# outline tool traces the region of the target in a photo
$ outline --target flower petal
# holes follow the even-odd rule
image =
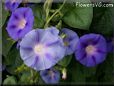
[[[51,69],[40,71],[40,74],[42,78],[45,82],[45,83],[50,84],[54,84],[58,83],[60,78],[60,74],[59,71],[51,68]]]
[[[107,48],[106,45],[106,41],[103,36],[102,36],[98,34],[87,34],[81,37],[80,38],[78,43],[76,47],[76,49],[75,56],[78,61],[82,64],[88,67],[93,67],[97,65],[98,64],[99,64],[105,60],[106,58],[107,50],[106,52]]]
[[[65,28],[62,29],[62,34],[63,32],[66,36],[64,39],[63,37],[64,43],[67,43],[66,48],[66,55],[68,55],[73,54],[76,48],[77,43],[79,40],[79,38],[77,34],[73,31],[69,29]]]
[[[25,36],[20,43],[20,50],[21,58],[24,60],[25,64],[34,69],[40,71],[38,70],[43,70],[51,68],[53,66],[64,57],[65,51],[63,40],[55,33],[55,34],[51,32],[54,29],[50,30],[52,29],[48,30],[47,28],[47,30],[43,29],[35,29],[37,30],[33,30],[26,34]],[[52,36],[51,38],[49,37]]]
[[[10,37],[15,40],[18,41],[16,40],[22,39],[25,35],[27,33],[31,30],[32,30],[34,19],[34,18],[31,8],[26,7],[22,7],[17,9],[12,13],[12,14],[8,22],[7,28],[6,28]],[[23,13],[27,11],[26,16],[27,18],[26,19],[23,15]],[[30,17],[28,19],[27,15],[28,16]]]
[[[6,10],[9,10],[13,12],[19,5],[22,1],[23,0],[5,0],[5,6]]]

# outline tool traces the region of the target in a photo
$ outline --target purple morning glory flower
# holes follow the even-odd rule
[[[5,9],[8,10],[12,11],[12,12],[16,10],[16,9],[20,4],[22,1],[23,0],[5,0]]]
[[[12,14],[10,18],[6,29],[7,29],[9,35],[12,39],[17,40],[18,40],[25,36],[25,34],[32,30],[33,25],[34,21],[34,18],[33,13],[31,9],[32,8],[26,7],[23,7],[16,9]]]
[[[35,69],[36,70],[43,70],[48,69],[53,66],[64,57],[65,51],[64,44],[62,39],[59,35],[58,36],[59,32],[55,27],[51,27],[51,28],[42,29],[38,29],[30,31],[29,33],[25,35],[25,36],[20,43],[20,51],[21,57],[24,61],[25,64],[30,67]]]
[[[107,42],[107,48],[108,52],[114,52],[114,38],[110,39],[108,39]]]
[[[63,28],[62,31],[63,34],[65,34],[65,38],[63,38],[64,43],[66,47],[66,55],[68,55],[73,54],[76,48],[77,43],[79,40],[79,38],[77,34],[73,31],[69,29],[65,28]]]
[[[50,84],[57,84],[59,82],[60,78],[60,72],[57,70],[51,68],[51,69],[44,70],[40,71],[40,75],[42,79],[43,79],[45,83]]]
[[[78,61],[82,64],[88,67],[93,67],[100,63],[104,61],[106,57],[107,51],[106,41],[103,36],[102,36],[98,34],[87,34],[81,37],[80,38],[78,43],[76,47],[76,49],[75,56]]]

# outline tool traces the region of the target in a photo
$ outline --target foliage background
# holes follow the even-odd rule
[[[114,7],[104,8],[103,7],[85,8],[75,7],[72,2],[72,4],[66,3],[63,7],[60,12],[62,12],[59,14],[54,16],[50,22],[49,26],[52,25],[56,25],[59,27],[65,27],[71,29],[76,32],[77,32],[79,36],[81,36],[88,33],[97,33],[102,34],[106,39],[111,38],[113,37],[114,23]],[[107,59],[102,63],[93,68],[88,68],[82,65],[78,62],[75,60],[74,55],[68,56],[58,63],[59,66],[66,67],[68,76],[66,80],[60,80],[62,84],[68,83],[83,84],[87,84],[92,83],[96,84],[105,83],[113,84],[114,82],[114,57],[113,53],[109,53],[107,56]],[[9,18],[11,14],[8,11],[4,10],[4,3],[2,6],[2,61],[3,59],[2,64],[6,66],[5,70],[3,72],[2,79],[3,83],[5,79],[7,81],[5,82],[6,84],[8,80],[5,78],[10,79],[9,85],[10,83],[17,84],[15,83],[21,84],[25,84],[32,83],[31,79],[30,75],[30,71],[29,67],[28,69],[22,67],[22,63],[23,63],[20,57],[19,50],[16,49],[16,44],[18,43],[10,39],[7,32],[6,31],[6,26]],[[30,5],[30,6],[33,10],[35,18],[35,21],[34,28],[43,28],[46,21],[45,18],[46,17],[44,11],[42,10],[43,8],[43,3],[38,3],[34,5]],[[40,74],[36,74],[35,81],[36,79],[37,84],[44,84],[44,83],[39,75]],[[62,4],[63,3],[53,3],[52,8],[55,9],[59,8]],[[19,72],[15,72],[17,68],[21,68]],[[89,2],[89,0],[85,0],[87,1],[88,4]],[[19,6],[23,6],[22,4]]]

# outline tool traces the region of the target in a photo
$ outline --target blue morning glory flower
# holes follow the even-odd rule
[[[5,9],[11,11],[12,12],[16,10],[17,7],[18,9],[18,7],[22,1],[23,0],[5,0]]]
[[[107,51],[106,41],[103,36],[102,36],[98,34],[87,34],[81,37],[80,38],[78,43],[76,47],[76,49],[75,56],[78,61],[82,64],[88,67],[93,67],[100,63],[104,61],[106,57]]]
[[[50,84],[55,84],[59,83],[60,77],[60,72],[57,70],[51,68],[51,69],[44,70],[40,71],[40,75],[42,79],[43,79],[45,83]]]
[[[31,9],[32,8],[26,7],[22,7],[17,9],[12,13],[12,14],[8,22],[7,28],[6,28],[10,37],[15,40],[18,40],[24,37],[25,34],[32,30],[33,25],[34,21],[34,18],[33,13]]]
[[[79,38],[77,34],[75,34],[77,33],[69,29],[65,28],[62,29],[62,34],[66,35],[65,36],[63,39],[64,43],[66,47],[66,50],[65,55],[69,55],[74,53],[75,49],[76,49],[77,43],[79,40]]]
[[[55,27],[52,27],[44,29],[39,29],[33,30],[26,34],[25,36],[20,43],[20,53],[21,57],[26,65],[30,67],[35,69],[36,70],[43,70],[51,68],[53,66],[64,57],[65,51],[64,44],[62,39],[59,35],[58,36],[59,32]]]

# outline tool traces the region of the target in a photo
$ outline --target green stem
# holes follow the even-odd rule
[[[50,12],[53,13],[58,9],[51,9]]]
[[[49,13],[53,0],[46,0],[46,2],[44,4],[44,9],[46,16],[46,21],[48,19]]]
[[[53,17],[62,9],[66,1],[67,0],[64,0],[64,1],[60,8],[49,18],[44,26],[44,28],[46,28]]]
[[[56,26],[56,28],[60,29],[62,25],[62,20],[60,20]]]
[[[31,70],[31,83],[33,83],[34,82],[33,77],[34,79],[34,72],[31,68],[30,72]]]
[[[20,73],[20,72],[24,71],[24,69],[25,65],[23,64],[15,70],[16,73]]]
[[[34,76],[34,83],[37,83],[39,78],[39,75],[37,71],[35,71]]]
[[[12,41],[12,44],[16,42],[17,41],[12,40],[11,38],[7,38],[8,41]]]

